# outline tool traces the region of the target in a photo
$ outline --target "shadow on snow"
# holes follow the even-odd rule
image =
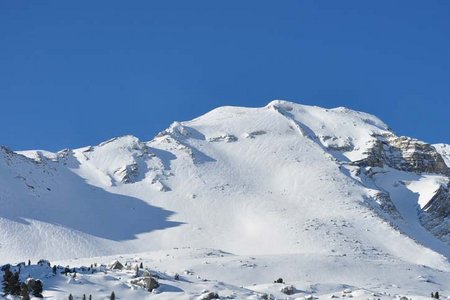
[[[138,234],[179,226],[183,223],[168,220],[173,212],[151,205],[137,198],[112,193],[88,184],[80,177],[65,168],[60,168],[56,174],[55,185],[50,192],[37,195],[26,193],[17,196],[20,201],[12,205],[7,205],[0,210],[0,217],[8,219],[28,225],[27,219],[39,221],[60,226],[105,239],[117,241],[131,240],[136,238]]]

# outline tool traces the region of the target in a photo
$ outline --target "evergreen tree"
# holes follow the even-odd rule
[[[115,300],[115,295],[114,290],[111,294],[110,299],[111,300]]]
[[[24,283],[21,284],[21,289],[20,296],[21,296],[23,300],[30,300],[28,285]]]
[[[56,276],[57,268],[55,264],[52,268],[53,275],[54,273]]]
[[[43,285],[41,280],[36,280],[34,285],[32,287],[32,294],[34,297],[43,298],[42,294],[43,290]]]
[[[436,292],[435,294],[435,298],[438,299],[439,299],[439,292]]]
[[[72,294],[69,294],[68,300],[73,300],[73,298]]]
[[[140,266],[140,268],[143,269],[143,263],[141,261]]]
[[[31,260],[29,258],[28,262],[28,266],[32,265],[31,264]]]
[[[92,295],[89,295],[89,300],[92,300]]]
[[[12,276],[13,276],[13,273],[11,272],[9,267],[7,267],[4,272],[3,279],[3,291],[4,295],[6,295],[10,294],[11,289],[9,284]]]
[[[14,275],[10,277],[8,285],[9,285],[9,294],[16,296],[18,296],[20,295],[21,287],[20,283],[19,274],[20,273],[16,272],[13,274]]]
[[[82,300],[86,300],[86,296],[87,295],[83,294]]]

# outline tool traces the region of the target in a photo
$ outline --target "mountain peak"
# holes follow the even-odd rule
[[[449,227],[440,225],[450,223],[448,200],[448,169],[441,155],[434,147],[411,138],[398,137],[380,120],[372,115],[340,107],[329,109],[280,100],[275,100],[261,108],[220,107],[190,121],[175,122],[151,140],[145,142],[129,135],[112,139],[95,146],[90,146],[54,154],[42,151],[20,152],[34,160],[12,162],[0,156],[0,191],[4,228],[10,228],[3,235],[11,241],[19,230],[28,230],[30,235],[46,234],[46,243],[35,242],[40,246],[22,253],[19,247],[27,241],[18,239],[14,245],[0,247],[0,257],[36,257],[43,254],[51,258],[77,256],[80,248],[83,255],[112,254],[122,251],[142,251],[185,246],[220,248],[231,252],[259,254],[280,253],[317,253],[360,257],[375,247],[387,255],[435,266],[442,262],[442,255],[450,256],[447,244],[450,240]],[[354,243],[342,243],[341,234],[348,240],[365,240],[370,247],[357,248]],[[80,212],[73,216],[67,213],[67,207]],[[60,246],[47,248],[47,244]],[[395,249],[408,249],[401,253]],[[59,245],[62,236],[66,241]],[[445,153],[446,147],[438,147]],[[108,227],[114,228],[114,235]]]

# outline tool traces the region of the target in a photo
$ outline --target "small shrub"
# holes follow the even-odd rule
[[[35,297],[39,298],[43,298],[42,294],[43,290],[43,285],[41,280],[37,279],[36,281],[35,279],[34,285],[32,287],[32,295]]]
[[[49,261],[47,260],[42,259],[38,261],[37,264],[37,265],[42,266],[46,266],[51,267],[51,265]]]
[[[24,283],[22,283],[21,286],[20,296],[21,296],[23,300],[30,300],[29,293],[28,285]]]
[[[278,278],[278,279],[273,282],[275,283],[284,283],[283,279],[282,278]]]

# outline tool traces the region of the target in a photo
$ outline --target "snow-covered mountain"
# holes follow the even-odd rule
[[[155,250],[177,247],[212,248],[240,254],[314,254],[380,258],[391,257],[440,269],[447,269],[446,261],[450,254],[450,213],[449,178],[450,145],[430,145],[412,138],[396,136],[387,125],[372,115],[343,108],[327,109],[276,100],[261,108],[221,107],[191,121],[174,123],[150,141],[144,142],[133,136],[118,137],[94,146],[54,153],[43,151],[16,151],[0,148],[0,260],[6,262],[40,258],[63,259]]]

